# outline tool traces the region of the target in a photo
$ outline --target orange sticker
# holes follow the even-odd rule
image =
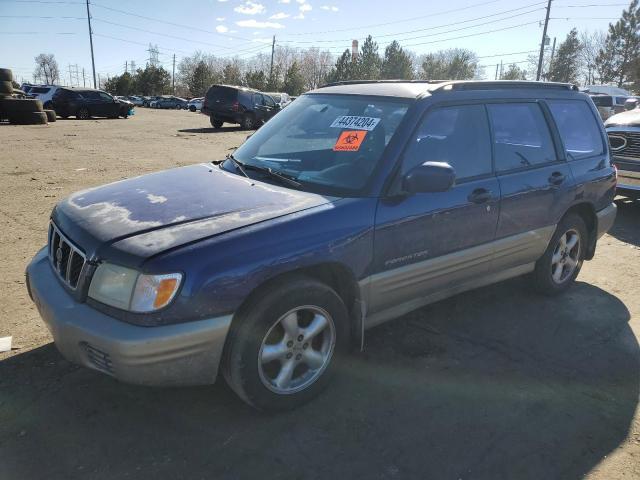
[[[336,143],[333,148],[333,151],[358,151],[367,134],[367,131],[343,131],[340,135]]]

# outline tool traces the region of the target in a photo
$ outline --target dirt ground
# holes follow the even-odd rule
[[[221,158],[244,139],[247,133],[229,127],[213,132],[204,116],[188,112],[139,109],[129,120],[61,120],[47,126],[0,126],[0,240],[5,252],[0,258],[0,336],[13,335],[14,350],[0,355],[0,479],[184,479],[257,478],[318,479],[350,478],[387,479],[640,479],[640,416],[638,410],[640,383],[640,203],[619,201],[618,219],[612,231],[601,240],[595,260],[586,263],[575,287],[559,298],[543,298],[530,292],[525,279],[515,279],[439,302],[368,332],[365,353],[354,353],[348,366],[321,397],[297,411],[276,415],[259,414],[240,402],[221,381],[213,387],[174,389],[145,388],[122,384],[104,375],[68,364],[57,352],[25,289],[24,266],[45,242],[48,217],[54,204],[72,191],[165,168]]]

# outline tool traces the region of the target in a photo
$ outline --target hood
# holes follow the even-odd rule
[[[210,164],[200,164],[155,173],[75,193],[58,204],[51,217],[61,230],[84,251],[90,259],[105,257],[115,262],[114,256],[127,263],[139,263],[146,258],[179,246],[267,220],[332,202],[335,198],[293,190],[245,178],[222,170]]]
[[[612,116],[607,119],[604,123],[605,127],[622,126],[640,126],[640,108],[635,108],[635,109],[623,112]]]
[[[127,100],[121,99],[116,99],[117,102],[122,104],[127,105],[133,106],[134,105],[133,102]]]

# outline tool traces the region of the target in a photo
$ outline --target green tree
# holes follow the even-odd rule
[[[297,61],[294,61],[286,72],[283,87],[284,91],[290,95],[297,96],[301,94],[305,91],[305,80],[303,76]]]
[[[413,75],[413,63],[411,57],[403,50],[398,42],[395,40],[385,48],[384,58],[381,65],[381,73],[380,77],[383,79],[412,79]]]
[[[549,70],[546,75],[546,79],[552,81],[570,83],[578,83],[578,78],[580,66],[580,54],[582,46],[578,37],[577,29],[573,28],[569,33],[566,38],[559,46],[557,52],[550,65]]]
[[[508,66],[507,70],[501,75],[501,80],[526,80],[526,70],[519,68],[515,63]]]
[[[239,66],[236,62],[231,62],[226,64],[222,72],[223,76],[223,83],[230,85],[242,85],[242,77],[241,72]]]
[[[422,78],[429,80],[467,80],[472,79],[477,76],[479,70],[477,56],[475,53],[469,50],[456,48],[442,51],[426,55],[423,59],[422,68]]]
[[[134,77],[129,72],[125,72],[124,74],[117,76],[112,77],[106,82],[104,87],[106,91],[115,95],[130,95],[135,93],[134,88]]]
[[[171,74],[162,67],[156,67],[152,65],[147,65],[144,70],[142,69],[138,69],[135,76],[134,85],[134,91],[139,94],[144,95],[159,95],[171,93]]]
[[[596,68],[600,73],[602,83],[615,82],[621,87],[634,76],[634,66],[640,53],[640,19],[639,0],[633,0],[628,9],[623,11],[621,18],[614,24],[610,24],[604,46],[596,58]]]
[[[208,65],[203,61],[199,61],[187,79],[186,84],[190,92],[193,96],[200,97],[204,96],[208,88],[215,82],[214,73]]]
[[[358,55],[356,66],[356,75],[358,79],[365,80],[375,80],[380,78],[380,75],[382,62],[378,53],[378,44],[373,40],[370,34],[365,40]]]
[[[259,90],[265,90],[267,87],[267,77],[263,70],[249,70],[245,75],[244,83],[249,87]]]
[[[355,78],[355,67],[352,58],[351,52],[347,48],[343,53],[336,61],[335,65],[326,77],[326,82],[336,82],[340,81],[351,80]]]

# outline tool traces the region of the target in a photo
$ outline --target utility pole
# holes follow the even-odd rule
[[[176,56],[174,52],[173,57],[172,78],[172,92],[174,96],[175,94],[175,66]]]
[[[546,15],[541,42],[540,49],[536,81],[539,81],[541,76],[542,70],[544,51],[545,44],[548,25],[552,0],[548,0]]]
[[[95,87],[95,82],[94,84],[94,88],[100,88],[101,84],[101,80],[99,72],[98,74],[98,87]]]
[[[496,64],[495,80],[498,80],[499,64]]]
[[[128,73],[128,61],[125,61],[125,73]]]
[[[500,66],[500,80],[502,80],[503,76],[503,62],[501,59]]]
[[[96,88],[96,74],[95,69],[94,52],[93,48],[92,35],[91,18],[89,6],[89,0],[86,0],[87,18],[88,22],[89,34],[91,54],[92,64],[93,78],[94,88]]]
[[[83,83],[83,87],[87,88],[86,87],[86,79],[84,66],[82,70]]]
[[[275,34],[273,37],[272,46],[271,59],[269,80],[272,85],[273,83],[273,66],[274,62],[275,42]]]
[[[73,86],[72,79],[72,75],[71,64],[68,64],[69,76],[69,86],[71,87]]]

